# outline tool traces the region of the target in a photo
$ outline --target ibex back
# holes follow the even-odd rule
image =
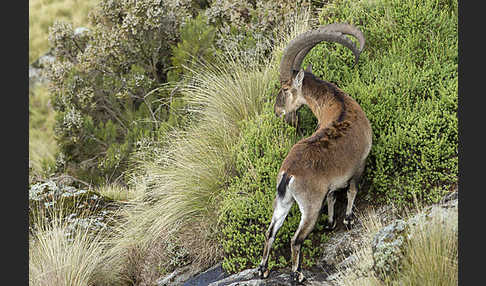
[[[313,229],[318,218],[323,202],[327,195],[328,213],[327,229],[332,229],[337,225],[334,216],[335,190],[347,187],[347,203],[344,224],[350,226],[353,222],[352,209],[357,190],[357,183],[363,173],[366,159],[370,151],[372,142],[372,133],[370,123],[362,109],[356,101],[333,84],[316,78],[309,67],[305,72],[300,67],[305,56],[320,41],[331,41],[346,45],[354,54],[356,63],[364,46],[364,37],[360,30],[350,24],[337,23],[301,34],[289,43],[285,50],[280,67],[280,75],[281,87],[274,108],[277,116],[284,116],[287,122],[295,123],[297,109],[305,104],[311,109],[318,121],[318,128],[310,137],[302,139],[293,146],[283,162],[277,177],[277,191],[273,206],[274,210],[271,222],[267,231],[262,260],[259,267],[259,273],[262,278],[268,277],[269,273],[267,267],[270,250],[276,235],[295,200],[298,204],[301,215],[300,224],[291,241],[292,278],[301,283],[305,278],[301,271],[301,245]],[[361,45],[359,50],[344,34],[354,35]]]

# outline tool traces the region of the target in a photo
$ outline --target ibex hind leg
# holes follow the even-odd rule
[[[351,178],[347,192],[347,204],[346,208],[345,217],[343,221],[344,225],[349,229],[350,228],[354,225],[355,217],[353,213],[353,207],[355,198],[358,190],[357,188],[357,184],[364,170],[364,168],[365,164],[363,163],[357,171],[355,175]]]
[[[293,204],[294,200],[291,194],[287,191],[283,197],[281,197],[278,195],[275,197],[273,205],[274,209],[271,222],[267,230],[262,260],[259,266],[258,271],[260,278],[267,278],[269,274],[268,265],[268,261],[271,248],[277,233],[281,226],[282,226],[285,219]]]
[[[293,237],[291,241],[291,248],[292,270],[291,276],[295,282],[301,283],[306,279],[301,271],[301,250],[302,244],[307,237],[313,230],[318,219],[320,214],[320,211],[324,198],[325,197],[321,196],[310,199],[300,200],[297,196],[296,198],[301,214],[301,218],[299,226]]]
[[[349,187],[347,191],[347,204],[346,208],[345,217],[343,221],[343,223],[348,229],[352,227],[354,223],[355,218],[353,212],[353,208],[354,202],[357,192],[356,180],[352,179],[350,182]]]

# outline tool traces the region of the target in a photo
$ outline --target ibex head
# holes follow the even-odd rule
[[[305,72],[312,73],[310,64],[305,71],[301,69],[301,65],[305,57],[313,47],[322,41],[335,42],[342,44],[351,50],[355,56],[355,64],[358,62],[359,56],[364,48],[365,39],[361,31],[357,28],[349,24],[341,23],[334,23],[323,27],[303,33],[291,41],[284,51],[282,60],[280,66],[280,76],[281,88],[277,96],[274,111],[277,116],[283,116],[288,124],[296,125],[297,121],[296,111],[306,102],[303,97],[304,79]],[[357,38],[360,46],[358,50],[355,45],[345,34],[351,35]]]
[[[290,83],[283,83],[279,92],[274,106],[274,110],[275,114],[279,117],[284,116],[285,120],[290,124],[295,124],[297,119],[296,116],[296,112],[304,103],[305,105],[305,100],[302,95],[302,87],[304,75],[304,70],[301,70],[292,77]]]

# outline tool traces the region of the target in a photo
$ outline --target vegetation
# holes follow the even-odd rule
[[[99,1],[95,0],[29,0],[29,63],[32,63],[42,55],[48,51],[49,47],[48,39],[49,27],[56,21],[67,21],[72,23],[75,27],[82,26],[90,26],[88,19],[89,13]]]
[[[67,223],[61,219],[31,233],[30,264],[33,280],[53,272],[65,278],[79,275],[51,270],[63,269],[66,253],[86,253],[72,258],[73,271],[84,271],[79,283],[95,285],[153,284],[160,276],[184,265],[202,269],[222,259],[224,269],[233,272],[256,266],[261,255],[265,231],[271,217],[276,175],[282,160],[294,142],[314,131],[316,122],[308,107],[299,111],[302,125],[298,132],[273,115],[272,104],[278,88],[278,68],[283,48],[297,34],[317,25],[343,21],[353,23],[363,30],[368,42],[358,65],[351,69],[354,58],[347,48],[331,43],[318,44],[307,56],[303,65],[311,63],[315,74],[336,84],[359,102],[373,125],[373,145],[358,195],[374,203],[390,203],[404,207],[415,201],[434,203],[457,182],[457,1],[357,1],[335,0],[318,6],[312,1],[201,1],[179,0],[147,1],[102,1],[94,8],[80,8],[92,11],[88,32],[74,33],[77,21],[54,23],[50,29],[50,45],[58,61],[48,69],[51,86],[35,88],[30,96],[30,136],[29,153],[32,177],[41,178],[63,174],[90,185],[90,190],[124,204],[124,210],[109,236],[78,235],[80,242],[66,241],[61,234]],[[289,242],[301,216],[295,205],[277,236],[269,264],[274,268],[287,266],[289,261]],[[328,238],[321,230],[322,217],[315,230],[304,243],[304,268],[313,265],[320,256],[318,245]],[[423,275],[410,262],[399,281]],[[99,266],[96,270],[87,269],[85,257],[97,256],[89,267]],[[32,17],[38,17],[34,11],[36,1],[30,1]],[[438,242],[447,235],[441,232],[434,241]],[[433,248],[413,246],[427,253]],[[36,57],[32,45],[29,60]],[[318,24],[310,17],[318,15]],[[458,257],[447,253],[454,262]]]
[[[347,49],[335,44],[321,44],[311,51],[304,63],[312,63],[314,74],[333,82],[358,101],[370,120],[373,131],[373,144],[361,188],[369,189],[367,198],[372,201],[400,204],[409,204],[416,200],[423,202],[435,202],[457,181],[458,171],[457,94],[458,90],[457,51],[457,2],[443,1],[429,1],[419,4],[415,1],[368,1],[356,2],[339,0],[325,6],[320,17],[321,23],[340,22],[361,23],[367,42],[359,64],[351,70],[353,58]]]
[[[29,181],[33,182],[37,178],[46,177],[55,170],[56,156],[58,147],[55,141],[53,128],[55,121],[55,114],[49,100],[49,94],[47,88],[41,85],[37,85],[33,90],[29,90]]]
[[[379,215],[373,210],[368,210],[360,215],[360,221],[365,229],[359,242],[353,246],[352,253],[358,258],[345,269],[338,269],[336,281],[339,285],[350,286],[366,285],[375,286],[418,285],[458,285],[458,230],[457,225],[458,221],[457,212],[452,212],[445,216],[434,216],[426,217],[426,209],[422,207],[414,210],[407,208],[405,219],[426,219],[417,224],[409,223],[410,227],[409,231],[410,237],[404,244],[400,267],[394,269],[388,275],[384,276],[373,271],[372,241],[376,233],[383,228],[383,214]]]

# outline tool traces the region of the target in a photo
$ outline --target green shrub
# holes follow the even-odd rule
[[[415,1],[367,1],[359,2],[338,0],[324,7],[320,20],[323,25],[332,22],[351,22],[361,28],[367,39],[366,47],[357,66],[352,70],[353,57],[351,52],[342,46],[330,42],[317,45],[310,53],[303,64],[312,63],[314,73],[324,79],[334,82],[359,102],[370,120],[373,131],[373,145],[361,187],[369,190],[367,198],[379,202],[410,203],[415,199],[428,203],[436,201],[457,181],[458,172],[457,89],[457,1],[425,1],[419,4]]]
[[[216,52],[214,45],[216,33],[216,28],[206,22],[208,21],[205,15],[201,13],[195,18],[188,21],[180,30],[180,40],[176,45],[172,46],[172,51],[173,55],[171,59],[172,63],[173,69],[169,74],[169,79],[174,78],[174,80],[178,80],[183,72],[193,70],[197,62],[212,62],[215,60]]]
[[[297,140],[295,129],[273,114],[273,108],[271,104],[267,104],[262,114],[249,121],[244,121],[237,144],[233,148],[232,152],[234,156],[235,176],[231,178],[221,206],[220,223],[222,228],[220,241],[225,252],[223,266],[227,271],[236,272],[248,268],[257,266],[261,259],[265,239],[264,235],[272,217],[273,209],[272,204],[275,196],[276,184],[275,179],[281,164],[291,147]],[[273,246],[269,267],[282,267],[290,265],[290,241],[300,222],[300,213],[296,204],[294,204],[284,224],[279,231]],[[321,232],[326,216],[322,216],[315,229],[304,243],[303,252],[303,266],[310,266],[314,264],[319,256],[319,243],[327,237]]]

